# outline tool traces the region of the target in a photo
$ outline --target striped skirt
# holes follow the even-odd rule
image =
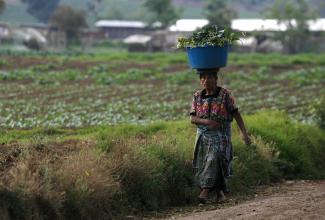
[[[228,141],[228,144],[225,142],[221,135],[206,135],[198,133],[196,140],[194,155],[193,164],[193,169],[195,173],[195,181],[201,189],[205,188],[209,188],[211,190],[215,190],[219,191],[228,192],[226,181],[226,177],[230,175],[230,167],[229,169],[230,159],[227,154],[231,147],[231,142]],[[230,146],[226,146],[230,144]]]

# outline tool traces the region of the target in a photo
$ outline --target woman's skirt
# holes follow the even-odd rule
[[[215,190],[219,191],[228,192],[226,181],[226,177],[229,176],[229,159],[227,159],[227,148],[232,146],[228,146],[225,142],[222,137],[217,135],[213,136],[198,134],[197,136],[194,155],[193,164],[195,175],[195,181],[201,189],[205,188],[209,188],[211,190]]]

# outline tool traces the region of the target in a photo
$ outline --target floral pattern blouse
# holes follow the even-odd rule
[[[231,123],[233,119],[233,115],[238,109],[235,103],[235,100],[230,91],[226,89],[221,87],[217,87],[216,93],[212,95],[206,95],[205,89],[195,92],[191,106],[190,115],[194,115],[206,119],[214,120],[223,124]]]

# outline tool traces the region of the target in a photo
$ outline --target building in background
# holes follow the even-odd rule
[[[103,32],[104,32],[106,37],[115,40],[122,40],[132,35],[145,35],[153,31],[153,29],[147,26],[147,24],[143,22],[139,21],[130,21],[110,20],[100,20],[95,23],[95,26],[101,30]]]
[[[6,43],[10,41],[10,28],[7,24],[3,23],[0,23],[0,44]]]

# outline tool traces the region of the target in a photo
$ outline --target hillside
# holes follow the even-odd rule
[[[102,0],[102,1],[99,7],[99,16],[102,18],[130,19],[141,20],[145,19],[148,15],[145,10],[141,5],[144,0]],[[0,16],[0,21],[15,24],[30,22],[36,22],[35,18],[26,12],[26,6],[18,0],[6,0],[6,8]],[[261,11],[268,5],[275,1],[273,0],[263,0],[259,1],[255,0],[233,0],[230,1],[233,8],[237,11],[240,18],[248,18],[261,17]],[[187,18],[203,18],[202,10],[204,4],[204,0],[173,0],[175,5],[182,10],[182,17]],[[68,4],[79,9],[86,9],[86,5],[89,0],[61,0],[61,4]],[[310,5],[316,8],[324,8],[320,11],[324,17],[325,13],[324,5],[321,0],[309,0]],[[94,19],[93,17],[89,16],[88,20],[89,20],[91,24]]]

